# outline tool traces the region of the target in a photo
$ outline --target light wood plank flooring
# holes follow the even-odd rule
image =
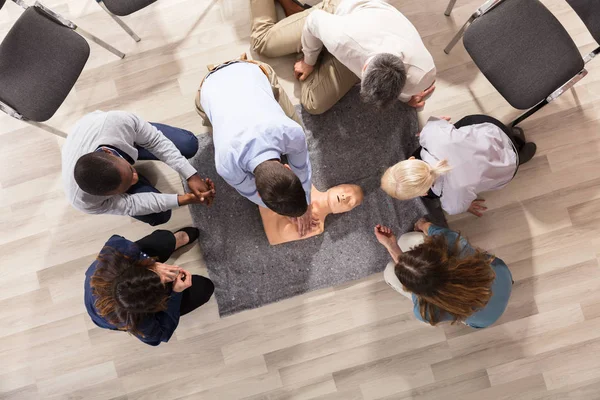
[[[451,226],[468,235],[473,243],[493,251],[508,263],[516,281],[510,305],[502,320],[489,329],[476,331],[460,326],[430,327],[413,319],[410,302],[390,290],[379,275],[336,288],[325,289],[219,320],[215,300],[183,319],[171,342],[154,349],[125,334],[96,329],[87,317],[82,301],[84,272],[107,238],[114,232],[135,240],[151,231],[147,226],[125,217],[85,215],[69,207],[63,196],[60,178],[60,139],[2,115],[0,121],[0,397],[4,399],[326,399],[330,400],[415,399],[600,399],[600,159],[600,60],[589,64],[590,74],[570,92],[523,124],[527,136],[540,147],[537,155],[505,190],[485,195],[490,210],[481,220],[465,214],[451,220]],[[162,0],[124,20],[144,39],[136,44],[91,0],[49,0],[45,3],[129,54],[122,61],[92,43],[91,59],[69,98],[49,123],[67,131],[80,116],[97,109],[126,109],[150,120],[181,126],[199,134],[205,132],[193,108],[193,96],[207,64],[231,58],[249,49],[250,14],[248,0]],[[441,49],[482,0],[459,0],[451,18],[443,16],[446,0],[394,0],[394,4],[418,27],[439,69],[436,92],[420,115],[421,122],[431,115],[449,115],[456,119],[470,113],[487,113],[508,122],[520,112],[511,108],[482,76],[459,44],[449,57]],[[596,46],[582,23],[563,0],[543,0],[570,32],[583,53]],[[143,168],[160,181],[159,188],[165,191],[182,191],[176,174],[162,165],[146,164]],[[294,56],[272,61],[289,94],[297,100],[291,67]],[[197,273],[207,273],[198,244],[174,260]],[[10,1],[0,12],[0,31],[3,36],[21,10]],[[187,208],[177,210],[167,228],[183,227],[191,222]]]

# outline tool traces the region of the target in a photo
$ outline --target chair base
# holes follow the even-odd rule
[[[98,1],[98,3],[111,17],[128,35],[133,38],[135,42],[137,42],[141,41],[141,38],[123,21],[116,15],[111,12],[106,6],[103,1]]]
[[[454,7],[457,0],[450,0],[450,1],[445,11],[444,15],[449,17]]]
[[[95,36],[84,30],[77,26],[74,30],[82,36],[93,42],[97,44],[114,54],[118,57],[122,59],[125,57],[125,53],[122,52]]]

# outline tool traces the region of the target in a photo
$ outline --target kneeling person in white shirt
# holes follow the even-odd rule
[[[298,121],[291,103],[279,86],[273,70],[266,64],[241,59],[231,61],[212,68],[200,86],[196,102],[196,108],[207,124],[212,125],[216,168],[219,175],[242,195],[259,206],[266,207],[279,214],[289,217],[296,223],[301,237],[311,230],[311,168],[304,130]],[[286,154],[288,165],[281,164],[281,156]]]
[[[277,22],[274,0],[250,0],[253,18],[251,39],[253,50],[268,57],[275,57],[302,52],[304,57],[294,65],[295,76],[302,82],[301,103],[310,114],[322,114],[339,101],[356,83],[361,82],[361,94],[364,101],[383,108],[399,99],[414,107],[423,107],[426,96],[433,92],[436,70],[432,56],[426,48],[417,30],[408,19],[393,6],[382,0],[325,0],[306,11],[292,0],[278,0],[289,17]]]

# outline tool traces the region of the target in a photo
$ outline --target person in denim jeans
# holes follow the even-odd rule
[[[375,234],[378,240],[388,251],[393,259],[384,272],[385,281],[398,292],[411,299],[414,305],[413,311],[417,319],[434,325],[448,321],[455,323],[460,321],[473,328],[485,328],[497,321],[506,309],[512,290],[512,275],[504,261],[488,253],[472,247],[464,237],[452,230],[434,225],[421,218],[415,225],[415,231],[401,236],[399,241],[389,228],[381,225],[375,226]]]

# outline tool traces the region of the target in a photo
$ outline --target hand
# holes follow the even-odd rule
[[[412,97],[407,104],[410,106],[417,108],[422,108],[425,104],[425,98],[431,94],[435,90],[435,86],[433,84],[427,89],[417,94],[412,96]]]
[[[300,217],[290,219],[297,227],[298,232],[301,238],[303,237],[319,225],[319,219],[312,215],[312,205],[309,205],[305,214]]]
[[[300,60],[295,63],[294,68],[294,74],[296,78],[300,81],[304,81],[313,71],[314,70],[314,66],[312,66],[304,62],[304,60]]]
[[[161,263],[156,263],[155,266],[154,271],[158,274],[160,278],[162,283],[172,282],[176,279],[180,272],[181,268],[177,266],[173,266]]]
[[[445,120],[449,122],[451,121],[451,117],[447,116],[443,116],[439,117],[440,119]]]
[[[190,191],[203,203],[209,206],[211,205],[215,194],[214,183],[209,179],[204,179],[200,178],[198,174],[194,174],[187,180]]]
[[[471,204],[468,209],[468,212],[478,217],[482,217],[483,216],[483,212],[487,210],[487,208],[482,204],[486,201],[483,199],[475,199]]]
[[[426,234],[426,236],[429,229],[429,227],[433,224],[424,218],[420,218],[414,225],[414,230],[416,231],[420,231]]]
[[[193,204],[201,204],[205,203],[201,199],[197,197],[192,193],[185,193],[187,194],[177,196],[179,206],[183,206]]]
[[[376,237],[380,244],[389,249],[397,244],[397,240],[391,229],[388,227],[379,224],[375,226],[374,231]]]
[[[174,281],[173,286],[173,291],[177,292],[179,293],[192,286],[192,276],[188,271],[181,269],[179,274]]]

